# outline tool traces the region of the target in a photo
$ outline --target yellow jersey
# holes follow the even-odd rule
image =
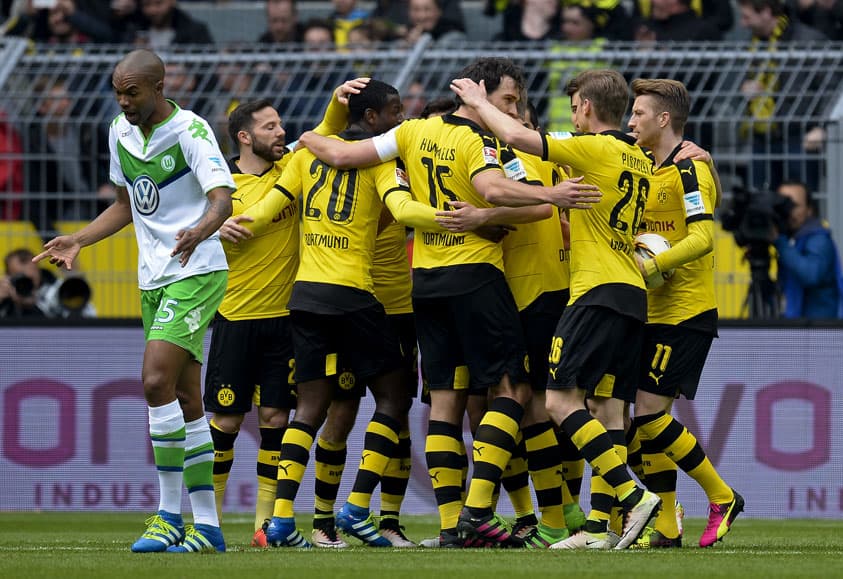
[[[652,188],[645,208],[644,223],[646,231],[660,234],[674,246],[688,235],[688,225],[696,221],[712,220],[716,199],[716,190],[713,177],[708,166],[702,162],[686,160],[674,165],[671,155],[656,171],[652,179]],[[714,251],[678,267],[673,276],[658,288],[648,290],[648,322],[653,323],[676,325],[680,324],[713,334],[717,332],[717,310],[714,286]]]
[[[297,270],[299,249],[298,204],[294,202],[287,205],[265,229],[251,239],[235,244],[223,241],[223,245],[229,265],[228,284],[224,298],[219,308],[219,313],[229,320],[241,320],[277,317],[290,314],[287,307],[294,278]],[[287,153],[260,175],[241,173],[234,160],[229,163],[237,189],[232,195],[233,216],[239,215],[264,198],[272,189],[292,155]]]
[[[608,131],[598,134],[579,134],[560,141],[543,134],[543,158],[558,164],[571,166],[574,176],[584,176],[584,182],[598,186],[602,194],[602,199],[589,210],[570,210],[570,305],[596,305],[610,308],[622,314],[646,321],[646,292],[642,276],[634,258],[634,237],[640,227],[654,169],[652,157],[637,145],[634,139],[619,131]]]
[[[406,227],[397,221],[393,221],[383,229],[376,238],[372,272],[375,296],[389,315],[396,314],[412,313],[412,281],[411,270],[407,255],[407,248]]]
[[[449,201],[465,201],[477,207],[486,208],[493,206],[473,187],[472,178],[480,172],[490,170],[503,171],[501,160],[501,145],[495,137],[485,132],[475,123],[465,118],[449,114],[441,117],[405,121],[397,128],[395,136],[399,154],[409,173],[410,190],[417,201],[441,210],[447,210]],[[413,295],[420,297],[434,297],[465,294],[488,282],[494,270],[504,271],[501,245],[483,238],[472,232],[457,233],[416,228],[413,253]]]
[[[565,249],[561,228],[559,209],[554,207],[553,215],[541,221],[519,225],[505,237],[502,243],[505,276],[519,310],[523,310],[543,293],[567,289],[569,284],[569,269],[570,251]],[[526,173],[525,181],[532,184],[550,186],[557,184],[566,177],[562,169],[556,164],[544,161],[538,157],[516,150],[515,153],[522,162]]]
[[[338,170],[320,161],[306,148],[295,153],[276,185],[288,200],[301,198],[301,236],[300,263],[295,281],[331,284],[353,288],[373,294],[372,265],[379,218],[384,205],[382,200],[393,191],[403,191],[408,194],[405,174],[394,161],[363,169]],[[348,141],[360,138],[358,134],[348,131],[335,138]]]

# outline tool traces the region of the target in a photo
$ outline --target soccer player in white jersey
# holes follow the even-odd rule
[[[79,232],[50,240],[34,262],[49,257],[51,262],[70,269],[81,248],[105,238],[134,223],[139,251],[138,272],[146,346],[141,373],[160,492],[158,513],[147,520],[147,530],[131,547],[134,552],[180,552],[225,551],[225,544],[216,511],[212,478],[213,445],[203,409],[200,382],[204,334],[225,293],[228,266],[217,231],[232,211],[231,194],[236,187],[208,122],[163,97],[164,64],[155,53],[140,49],[126,55],[115,67],[112,78],[113,90],[122,112],[110,125],[110,178],[117,187],[117,198],[113,204]],[[184,525],[181,514],[182,483],[187,487],[195,525]]]

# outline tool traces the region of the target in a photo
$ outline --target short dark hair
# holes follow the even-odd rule
[[[26,248],[18,248],[11,251],[5,256],[4,261],[5,270],[8,274],[12,261],[26,262],[32,260],[34,256],[33,252]]]
[[[419,115],[421,119],[426,119],[432,116],[448,114],[454,112],[457,107],[457,105],[453,97],[443,97],[441,98],[435,99],[426,103]]]
[[[230,113],[228,121],[228,133],[235,146],[239,146],[238,133],[243,130],[250,131],[254,125],[255,120],[252,114],[269,107],[273,107],[273,105],[267,98],[247,102],[238,106]]]
[[[592,104],[596,118],[604,123],[620,126],[629,104],[629,87],[623,76],[615,70],[605,69],[601,70],[587,70],[580,73],[568,82],[566,89],[567,96],[571,97],[578,92],[582,100],[589,100]]]
[[[805,201],[806,207],[812,210],[815,216],[818,214],[818,208],[814,196],[807,184],[802,181],[793,179],[791,180],[783,180],[776,188],[777,192],[782,186],[797,186],[802,188],[805,193]]]
[[[485,57],[477,60],[460,71],[457,78],[468,78],[478,83],[484,81],[487,94],[493,93],[499,86],[503,77],[507,76],[513,79],[516,86],[516,90],[520,93],[525,86],[525,82],[522,68],[509,58],[495,57]],[[461,99],[457,97],[457,104],[463,104]]]
[[[383,111],[392,95],[399,96],[399,92],[395,87],[377,79],[371,79],[363,89],[357,94],[349,94],[348,103],[349,114],[347,123],[352,124],[363,120],[366,110],[371,109],[377,112]]]

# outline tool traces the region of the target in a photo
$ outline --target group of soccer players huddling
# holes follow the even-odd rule
[[[527,100],[522,70],[507,58],[483,58],[466,67],[450,85],[456,99],[424,118],[403,120],[398,90],[378,80],[358,79],[339,86],[320,126],[301,136],[295,152],[287,150],[280,117],[268,101],[246,102],[232,112],[228,132],[241,153],[229,163],[236,185],[233,216],[220,228],[229,265],[229,284],[214,325],[204,396],[214,444],[214,484],[219,512],[242,420],[255,401],[261,422],[254,546],[343,548],[349,536],[375,547],[414,547],[398,522],[411,462],[408,411],[418,389],[416,362],[420,358],[424,400],[431,405],[424,453],[441,520],[439,537],[420,541],[425,547],[509,547],[567,549],[681,548],[681,513],[676,499],[677,467],[697,481],[710,499],[709,519],[698,544],[707,548],[723,538],[744,506],[743,498],[722,480],[692,433],[671,415],[672,402],[680,395],[692,400],[718,323],[713,284],[713,211],[720,199],[717,174],[709,154],[682,138],[691,102],[683,84],[668,79],[636,79],[630,86],[635,98],[627,131],[621,125],[629,105],[630,84],[613,70],[585,70],[567,83],[575,135],[544,134]],[[336,513],[335,504],[346,459],[346,442],[366,387],[376,400],[350,496]],[[315,441],[315,497],[312,535],[306,537],[296,526],[293,505]],[[636,236],[643,231],[661,233],[672,247],[646,259],[635,255]],[[591,465],[590,508],[585,516],[578,497],[586,460]],[[517,515],[512,526],[494,512],[503,486]],[[473,472],[467,483],[468,459],[462,425],[467,412],[471,426]],[[413,228],[412,273],[407,262],[406,228]],[[382,510],[376,520],[369,507],[378,485]]]

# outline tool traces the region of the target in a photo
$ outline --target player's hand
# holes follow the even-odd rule
[[[179,256],[179,262],[182,268],[186,266],[195,249],[203,239],[197,227],[190,229],[185,229],[181,230],[176,234],[175,239],[177,242],[175,248],[171,253],[171,257]]]
[[[337,101],[347,107],[350,94],[359,94],[361,90],[365,88],[370,80],[370,77],[359,77],[345,82],[336,89],[334,93]]]
[[[435,221],[445,229],[452,232],[463,232],[472,231],[486,224],[486,212],[468,203],[460,201],[450,201],[448,203],[452,209],[445,211],[437,211]]]
[[[73,236],[60,236],[51,240],[44,245],[45,251],[33,257],[33,262],[37,263],[46,258],[49,258],[49,262],[60,267],[64,267],[68,270],[72,269],[73,262],[81,249],[81,245],[77,242]]]
[[[550,188],[551,196],[550,202],[559,207],[565,209],[590,209],[592,205],[598,203],[602,199],[602,195],[597,186],[582,182],[584,177],[578,176],[564,181]]]
[[[494,243],[497,243],[503,240],[510,231],[515,231],[516,227],[509,225],[483,225],[474,230],[473,232],[480,237]]]
[[[711,163],[712,158],[709,152],[693,142],[686,140],[682,142],[679,150],[673,158],[673,162],[677,163],[683,160],[689,159],[699,161],[706,163]]]
[[[481,80],[479,84],[472,80],[467,78],[460,78],[451,81],[450,87],[453,92],[462,99],[465,104],[471,107],[476,108],[482,104],[486,99],[487,95],[485,86],[485,82]]]
[[[251,231],[239,223],[246,222],[251,222],[255,221],[251,217],[241,214],[227,219],[219,229],[220,237],[224,240],[235,244],[250,239],[254,235]]]

